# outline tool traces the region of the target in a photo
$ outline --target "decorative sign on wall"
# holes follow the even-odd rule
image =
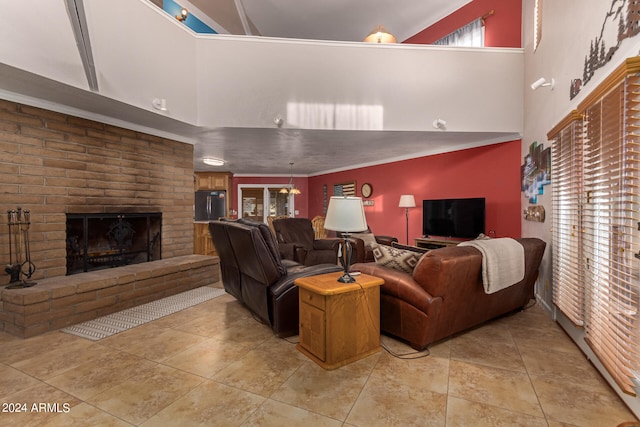
[[[640,33],[640,2],[633,0],[612,0],[610,8],[605,14],[604,20],[599,35],[592,39],[589,51],[585,54],[585,58],[582,78],[576,78],[571,81],[570,92],[570,100],[577,96],[583,86],[587,84],[594,75],[596,70],[602,67],[610,61],[624,39],[632,37]]]
[[[325,214],[326,216],[328,205],[328,193],[327,184],[323,184],[323,214]]]
[[[545,221],[545,210],[543,206],[539,205],[530,205],[523,211],[523,215],[524,219],[528,221],[543,222]]]
[[[537,195],[543,194],[544,186],[550,184],[550,148],[545,149],[543,144],[538,145],[535,141],[529,146],[529,152],[524,158],[524,163],[521,167],[521,176],[522,190],[530,203],[535,204],[537,201]]]
[[[355,196],[356,194],[356,183],[354,180],[353,182],[349,182],[340,184],[334,184],[334,196]]]

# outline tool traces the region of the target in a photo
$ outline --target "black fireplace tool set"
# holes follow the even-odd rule
[[[36,282],[27,281],[21,278],[23,275],[28,281],[37,269],[31,260],[29,243],[30,211],[19,207],[15,210],[7,210],[9,233],[9,247],[10,263],[5,267],[5,272],[10,275],[10,282],[6,289],[14,289],[30,287],[36,284]]]

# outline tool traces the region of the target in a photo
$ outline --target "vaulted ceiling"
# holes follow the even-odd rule
[[[311,175],[509,140],[517,138],[517,126],[493,127],[483,119],[492,102],[500,102],[500,90],[513,92],[518,83],[506,88],[497,85],[489,92],[483,83],[466,91],[476,98],[471,106],[479,114],[459,117],[463,121],[445,132],[430,126],[438,111],[457,111],[460,107],[447,95],[460,91],[460,82],[445,87],[438,76],[404,107],[401,100],[409,96],[427,59],[420,53],[413,54],[409,46],[399,49],[362,49],[361,39],[376,25],[382,24],[402,41],[468,2],[463,0],[405,0],[398,2],[363,0],[325,0],[314,2],[291,0],[193,0],[184,4],[206,21],[220,20],[221,33],[258,33],[276,46],[284,46],[276,38],[319,39],[327,42],[296,43],[277,49],[255,41],[250,51],[237,49],[248,44],[234,39],[225,40],[216,57],[227,65],[242,61],[242,68],[204,70],[199,70],[215,99],[196,100],[196,121],[185,121],[176,116],[160,114],[134,97],[151,82],[136,82],[132,72],[126,87],[108,86],[117,83],[109,72],[124,74],[122,58],[135,62],[140,56],[126,50],[137,43],[143,47],[149,32],[139,17],[129,21],[119,12],[104,8],[102,2],[83,1],[89,10],[89,34],[104,36],[92,40],[100,86],[99,91],[90,91],[69,79],[55,77],[78,71],[77,48],[70,44],[71,25],[60,4],[46,4],[52,10],[45,16],[40,0],[23,0],[9,4],[8,9],[0,18],[0,98],[25,97],[30,102],[59,111],[80,111],[89,118],[135,126],[146,131],[176,138],[194,144],[194,170],[228,170],[237,174],[289,174],[289,162],[295,162],[294,174]],[[334,103],[361,105],[363,99],[379,99],[390,104],[385,109],[385,126],[378,130],[320,129],[287,124],[281,127],[273,125],[274,114],[283,113],[281,105],[302,96],[311,99],[327,98]],[[343,58],[352,52],[358,56],[337,69],[329,63],[313,65],[324,57],[313,57],[313,52],[332,51],[333,43]],[[161,71],[165,65],[179,65],[182,58],[176,51],[162,59],[151,54],[142,56],[159,61],[157,65],[140,63],[138,67]],[[112,32],[114,25],[145,38],[133,43],[131,38],[120,43],[114,41],[123,36]],[[223,157],[228,163],[220,168],[206,166],[200,161],[204,156]],[[175,21],[165,16],[165,24],[176,28],[162,33],[164,39],[176,31],[189,38]],[[490,61],[474,73],[504,80],[504,76],[494,76]],[[53,56],[49,45],[63,46],[68,58]],[[332,77],[325,82],[311,73],[329,71]],[[131,5],[130,0],[113,0],[110,5]],[[200,125],[203,114],[210,114],[210,124]],[[278,111],[271,111],[272,100],[279,97]],[[454,63],[453,73],[465,71]],[[255,94],[245,100],[236,94]],[[281,57],[292,49],[299,54]],[[128,63],[129,70],[135,72],[136,64]],[[394,69],[391,80],[386,69]],[[83,0],[67,0],[78,5]],[[372,69],[363,64],[379,64]],[[22,17],[19,22],[11,19],[16,16]],[[448,55],[441,49],[436,55]],[[413,108],[416,100],[421,110]],[[219,78],[222,71],[227,80]],[[332,41],[345,40],[347,44]]]
[[[428,27],[471,1],[472,0],[403,0],[396,2],[385,0],[332,0],[310,1],[288,0],[176,0],[179,4],[197,11],[215,22],[214,29],[232,34],[250,34],[271,37],[360,42],[376,25],[382,25],[397,37],[398,41],[402,41]],[[247,18],[243,27],[242,19],[243,15]]]

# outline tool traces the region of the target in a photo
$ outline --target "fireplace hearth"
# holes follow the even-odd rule
[[[67,214],[66,228],[67,268],[67,275],[151,261],[161,259],[161,235],[162,213],[125,213],[101,214],[91,213],[81,214]]]

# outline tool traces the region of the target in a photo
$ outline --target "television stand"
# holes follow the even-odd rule
[[[462,242],[464,240],[448,240],[444,239],[422,238],[415,238],[415,246],[422,248],[431,249],[436,249],[449,246],[454,246]]]

